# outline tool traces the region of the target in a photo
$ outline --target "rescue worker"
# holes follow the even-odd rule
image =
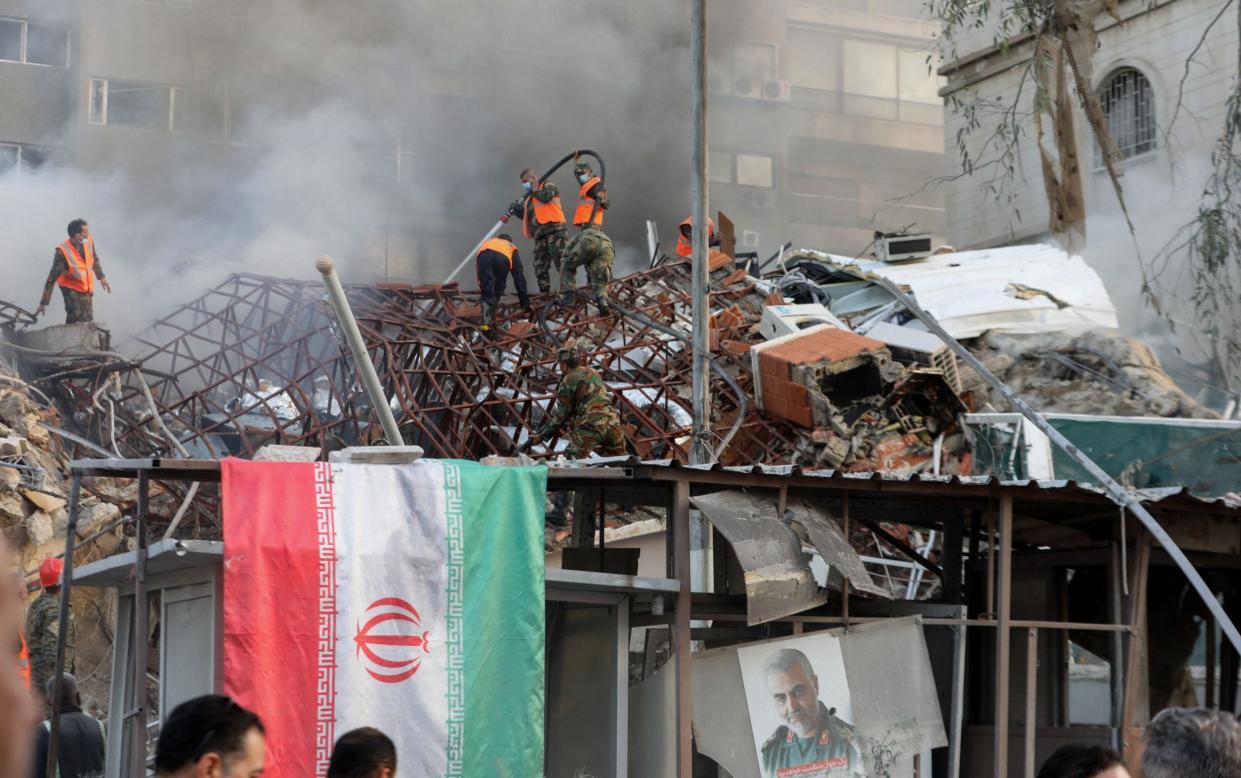
[[[515,215],[522,216],[523,232],[526,238],[534,240],[533,265],[539,292],[545,294],[552,291],[551,274],[552,269],[559,275],[567,237],[567,225],[557,187],[551,182],[539,183],[535,171],[528,168],[521,173],[521,181],[527,193],[517,202],[520,206]]]
[[[805,654],[797,649],[778,649],[769,656],[764,665],[767,688],[779,717],[785,722],[765,741],[760,750],[763,778],[781,778],[794,775],[800,778],[850,778],[863,775],[864,768],[860,749],[854,728],[839,718],[819,700],[819,680]]]
[[[692,229],[693,217],[691,216],[682,221],[679,226],[679,231],[675,254],[680,257],[692,257]],[[719,246],[719,240],[716,234],[716,227],[714,221],[708,217],[707,223],[708,229],[708,246]]]
[[[15,642],[18,670],[25,688],[29,690],[31,686],[30,654],[23,627],[19,624],[17,632],[17,638]],[[13,575],[14,595],[19,613],[24,610],[27,591],[24,575],[19,571],[15,571]]]
[[[30,651],[32,687],[39,692],[43,690],[47,682],[55,674],[56,654],[60,622],[60,587],[64,561],[58,558],[49,558],[43,562],[39,569],[40,582],[44,590],[29,608],[26,623],[26,636]],[[65,672],[74,673],[75,657],[75,626],[71,611],[68,618],[64,665]]]
[[[53,287],[59,285],[64,299],[67,324],[93,321],[93,298],[96,277],[105,292],[111,292],[111,287],[103,272],[87,222],[82,219],[75,219],[68,224],[67,230],[69,238],[54,249],[53,265],[46,282],[41,301],[35,312],[35,317],[43,315],[50,303]]]
[[[596,225],[589,225],[570,240],[566,248],[561,267],[561,284],[562,300],[566,305],[570,301],[573,289],[577,284],[577,269],[585,265],[588,282],[600,313],[607,316],[610,312],[607,284],[612,280],[612,268],[615,258],[615,250],[612,240]]]
[[[627,452],[618,414],[612,404],[609,390],[598,372],[586,364],[575,346],[566,346],[558,350],[557,358],[562,375],[552,413],[543,426],[530,440],[533,446],[555,436],[563,427],[568,427],[569,446],[565,455],[572,459],[586,458],[598,449],[606,456],[622,456]]]
[[[518,250],[507,233],[503,233],[485,242],[476,257],[476,266],[481,297],[482,331],[487,332],[495,325],[496,307],[505,288],[508,275],[512,274],[515,288],[522,306],[529,314],[531,310],[526,281]]]
[[[579,203],[574,214],[573,224],[583,229],[589,223],[601,227],[603,223],[603,211],[610,207],[606,188],[600,178],[594,174],[590,164],[580,158],[574,165],[574,175],[580,185],[579,192]]]

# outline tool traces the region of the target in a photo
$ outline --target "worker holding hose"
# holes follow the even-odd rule
[[[580,184],[579,199],[573,222],[581,231],[571,239],[565,249],[561,265],[561,286],[562,300],[566,305],[571,298],[572,290],[577,284],[577,268],[586,266],[588,281],[601,315],[609,315],[607,284],[611,281],[615,250],[611,239],[602,231],[603,211],[609,207],[606,188],[600,177],[595,175],[590,163],[579,157],[574,166],[574,174]]]
[[[521,181],[527,193],[514,204],[515,208],[511,212],[522,217],[524,236],[534,240],[533,267],[539,292],[545,294],[551,292],[551,272],[553,268],[560,275],[562,258],[567,240],[567,225],[557,187],[551,182],[540,183],[534,170],[528,168],[521,173]]]
[[[483,244],[475,258],[481,299],[482,331],[486,332],[495,326],[496,309],[511,272],[513,283],[523,309],[530,315],[530,304],[526,282],[519,253],[508,234],[502,233]]]

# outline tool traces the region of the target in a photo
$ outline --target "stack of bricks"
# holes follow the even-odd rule
[[[804,332],[783,337],[755,347],[762,391],[763,408],[769,413],[806,428],[812,428],[816,426],[808,388],[795,380],[795,368],[823,363],[830,363],[859,356],[866,353],[886,350],[886,346],[879,341],[827,325],[820,325]]]

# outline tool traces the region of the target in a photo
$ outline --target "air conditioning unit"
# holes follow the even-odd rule
[[[771,190],[759,188],[754,190],[750,193],[748,198],[750,207],[757,210],[770,210],[774,208],[775,200],[774,194]]]
[[[902,262],[926,258],[932,254],[932,237],[928,235],[903,235],[876,233],[874,255],[875,259],[885,262]]]
[[[762,83],[759,79],[746,76],[736,78],[733,84],[733,95],[740,98],[761,99],[762,95]]]
[[[798,332],[814,326],[826,324],[841,329],[849,329],[822,304],[804,304],[802,305],[769,305],[764,307],[759,326],[759,332],[765,339],[769,340]]]
[[[768,101],[788,103],[791,98],[791,86],[789,81],[783,80],[768,80],[764,82],[762,90],[762,98]]]
[[[760,236],[758,232],[749,230],[743,230],[741,236],[741,244],[744,249],[757,249],[759,245]]]

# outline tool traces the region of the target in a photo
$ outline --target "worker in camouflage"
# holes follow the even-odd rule
[[[26,626],[26,635],[29,647],[32,688],[38,691],[43,690],[48,680],[54,676],[60,621],[60,586],[63,569],[62,559],[50,558],[40,566],[39,575],[43,590],[28,610]],[[75,626],[71,611],[68,622],[64,664],[65,672],[74,672],[75,658]]]
[[[572,290],[577,284],[577,268],[585,266],[590,287],[601,314],[607,315],[610,311],[607,287],[612,278],[612,268],[615,258],[614,244],[600,227],[589,225],[570,240],[565,250],[561,268],[561,290],[565,304],[571,299]]]
[[[559,192],[555,184],[548,182],[540,183],[534,170],[528,168],[521,173],[522,184],[528,193],[518,200],[515,214],[522,217],[524,234],[535,241],[533,261],[536,280],[540,293],[552,292],[551,273],[553,269],[559,275],[567,238],[567,223],[561,206]]]
[[[552,413],[541,429],[531,439],[532,444],[537,445],[554,436],[567,425],[569,430],[569,446],[565,455],[571,459],[586,458],[597,450],[606,456],[622,456],[627,452],[618,414],[612,404],[608,388],[597,371],[583,363],[582,357],[576,348],[566,347],[558,351],[558,362],[563,373]]]
[[[801,650],[785,648],[774,651],[767,659],[764,665],[767,688],[779,717],[784,723],[761,745],[760,756],[763,778],[853,778],[864,775],[863,761],[856,733],[852,726],[838,717],[819,700],[820,685],[807,656]]]

